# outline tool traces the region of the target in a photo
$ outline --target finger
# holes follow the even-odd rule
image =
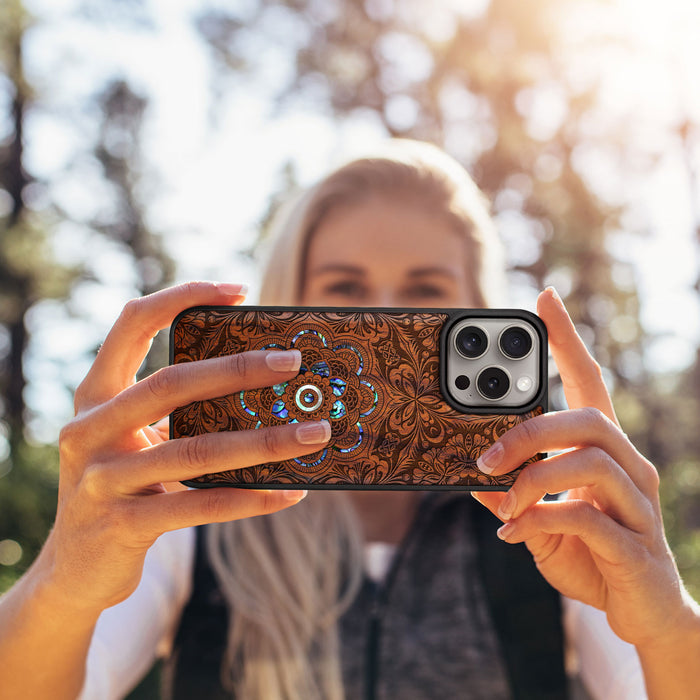
[[[575,598],[602,610],[605,603],[606,592],[604,586],[589,584],[600,581],[601,571],[600,572],[601,557],[593,553],[585,542],[580,538],[554,534],[541,533],[525,540],[525,544],[539,570],[562,595]],[[503,537],[504,526],[496,533],[500,538],[509,541]],[[575,566],[562,565],[561,562],[575,562]]]
[[[301,353],[297,350],[273,351],[254,351],[193,362],[187,362],[163,368],[121,392],[117,397],[96,409],[94,416],[114,434],[137,430],[158,420],[178,407],[197,401],[223,396],[245,390],[273,385],[291,379],[298,373],[301,361]]]
[[[649,524],[655,522],[654,513],[649,502],[635,486],[626,472],[604,451],[597,447],[588,447],[567,452],[529,465],[521,472],[497,511],[499,517],[504,520],[517,519],[522,513],[542,499],[546,493],[560,493],[574,488],[585,489],[593,500],[593,504],[614,520],[634,531],[641,532],[648,530]]]
[[[299,502],[306,494],[306,490],[259,490],[222,487],[218,488],[197,489],[180,492],[159,494],[140,499],[138,503],[140,528],[155,537],[167,531],[214,522],[224,522],[276,512]]]
[[[504,474],[521,465],[536,453],[565,450],[577,447],[595,446],[603,450],[625,470],[635,484],[648,497],[656,493],[658,486],[658,475],[655,469],[635,448],[618,426],[595,408],[581,408],[536,416],[515,426],[499,438],[476,462],[479,469],[488,474]]]
[[[580,581],[589,579],[586,569],[594,573],[598,569],[587,545],[577,537],[564,538],[560,533],[549,534],[544,532],[537,532],[536,534],[528,533],[528,537],[524,541],[538,567],[542,566],[550,556],[561,553],[564,561],[577,561],[577,566],[568,573],[564,571],[558,570],[556,587],[563,595],[569,595],[569,592],[577,597],[581,596]],[[473,496],[499,518],[498,508],[506,496],[503,492],[472,492]],[[506,542],[519,541],[520,531],[516,529],[515,521],[508,521],[508,527],[502,526],[497,530],[497,535]],[[518,519],[518,524],[523,521],[522,517]],[[593,599],[586,602],[594,603]],[[542,507],[549,507],[550,503]]]
[[[601,368],[588,351],[577,332],[560,297],[552,287],[548,287],[538,296],[537,311],[547,328],[552,356],[560,374],[569,408],[578,408],[588,406],[596,407],[614,422],[618,423],[610,396],[603,380]]]
[[[530,534],[524,541],[538,567],[544,564],[549,557],[556,553],[562,554],[566,561],[577,561],[577,567],[571,570],[571,578],[567,584],[568,576],[562,577],[566,572],[558,571],[556,588],[564,595],[572,594],[581,597],[580,584],[581,577],[587,578],[586,569],[597,572],[597,567],[586,544],[576,537],[565,538],[560,534],[549,534],[542,531],[534,535]],[[472,496],[486,507],[499,518],[499,506],[507,495],[502,492],[472,492]],[[507,527],[503,526],[498,529],[497,536],[507,542],[518,541],[519,531],[515,529],[516,525],[509,521]],[[592,599],[586,602],[594,603]],[[520,517],[518,522],[523,521]]]
[[[311,453],[323,448],[331,437],[331,429],[328,421],[309,421],[300,423],[245,431],[216,433],[172,440],[131,455],[125,462],[122,458],[117,466],[107,468],[102,475],[106,483],[119,483],[118,490],[128,493],[133,493],[146,486],[163,482],[184,481],[210,473],[232,470],[270,462],[277,462]]]
[[[498,517],[500,517],[498,512],[501,504],[505,499],[507,495],[506,493],[498,491],[472,491],[471,493],[472,497]]]
[[[193,282],[162,290],[128,302],[110,331],[85,379],[76,392],[76,408],[93,406],[110,398],[131,384],[149,349],[152,340],[159,331],[169,326],[178,313],[191,306],[210,304],[230,305],[239,303],[243,300],[246,290],[245,285],[207,282]]]
[[[152,425],[145,427],[144,431],[152,444],[157,444],[161,442],[169,440],[169,417],[167,416]]]
[[[578,537],[594,554],[609,564],[620,564],[628,561],[635,556],[639,549],[635,543],[635,535],[589,503],[581,500],[564,500],[539,504],[523,513],[517,520],[510,520],[498,529],[498,537],[509,543],[527,542],[529,547],[532,542],[538,541],[542,544],[548,540],[543,535],[557,535]],[[541,552],[537,563],[542,563],[543,553]]]

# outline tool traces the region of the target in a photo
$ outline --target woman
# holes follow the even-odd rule
[[[471,501],[457,494],[425,499],[415,492],[312,494],[303,503],[271,517],[249,518],[295,504],[304,494],[221,489],[182,491],[172,482],[209,472],[315,452],[329,439],[328,425],[322,422],[168,442],[152,425],[179,404],[292,378],[300,365],[296,353],[256,353],[168,368],[136,384],[132,381],[153,335],[187,305],[240,303],[241,287],[200,283],[169,290],[127,304],[76,396],[76,417],[61,434],[61,477],[56,525],[35,564],[0,603],[0,660],[15,673],[0,687],[0,697],[76,697],[83,683],[86,654],[93,639],[85,696],[104,697],[124,692],[98,686],[127,673],[126,689],[147,666],[157,645],[179,626],[170,677],[176,693],[193,677],[195,690],[206,675],[217,678],[202,695],[212,697],[220,685],[235,689],[239,697],[343,697],[355,697],[379,687],[378,697],[427,697],[452,694],[451,661],[456,659],[459,697],[508,697],[510,679],[540,637],[538,626],[526,632],[514,650],[498,630],[498,608],[486,605],[494,580],[475,567],[444,579],[468,591],[453,608],[450,588],[431,587],[432,605],[424,609],[415,589],[403,602],[407,618],[419,607],[424,615],[393,647],[365,648],[367,660],[352,647],[363,637],[362,598],[396,572],[418,523],[445,506],[454,517],[440,524],[460,523],[452,539],[433,535],[432,544],[457,542],[457,562],[476,562],[495,548],[481,545],[483,517],[470,520]],[[539,297],[538,312],[546,323],[571,410],[538,417],[510,431],[480,459],[483,471],[505,473],[538,451],[567,450],[525,469],[508,494],[480,493],[477,498],[504,521],[498,536],[509,543],[525,542],[543,576],[562,594],[603,609],[614,632],[637,648],[650,698],[694,698],[700,679],[694,662],[700,650],[700,613],[682,586],[664,537],[658,501],[656,472],[620,431],[598,368],[578,338],[558,297],[549,289]],[[304,197],[285,217],[265,280],[262,302],[343,306],[485,306],[494,300],[488,284],[499,279],[493,232],[476,188],[456,163],[426,145],[400,143],[382,157],[360,161],[336,172]],[[420,632],[435,629],[434,612],[445,637],[457,640],[437,676],[421,662],[420,653],[445,641]],[[197,540],[194,588],[188,589],[193,537],[190,529],[164,536],[153,549],[140,584],[145,553],[162,532],[209,522],[222,522]],[[452,612],[477,632],[464,640],[455,628]],[[571,489],[560,502],[539,502],[543,493]],[[384,626],[372,644],[384,644],[392,633]],[[123,600],[124,604],[106,612],[93,632],[102,610]],[[547,593],[534,582],[549,614]],[[414,685],[398,689],[404,676]],[[389,672],[393,685],[380,685]],[[470,666],[471,678],[458,675]]]

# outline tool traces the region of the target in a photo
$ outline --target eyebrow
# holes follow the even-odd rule
[[[364,272],[363,268],[347,264],[339,263],[331,263],[322,266],[311,271],[315,274],[332,273],[341,273],[352,274],[360,277]]]
[[[362,267],[341,263],[330,263],[313,270],[314,274],[334,273],[345,274],[360,276],[364,275],[365,271]],[[437,275],[453,279],[457,279],[457,273],[450,268],[438,266],[418,268],[409,271],[408,276],[412,278],[417,278]]]
[[[457,273],[450,268],[438,266],[432,266],[434,267],[419,268],[409,271],[409,277],[415,278],[418,277],[438,275],[455,279],[457,278]]]

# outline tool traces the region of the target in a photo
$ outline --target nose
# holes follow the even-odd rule
[[[388,286],[373,289],[371,294],[367,295],[364,301],[366,306],[383,307],[389,308],[397,306],[397,292]]]

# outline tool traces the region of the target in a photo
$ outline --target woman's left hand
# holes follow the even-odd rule
[[[544,577],[563,594],[606,611],[610,625],[619,637],[640,647],[655,647],[667,641],[676,643],[678,634],[697,623],[697,615],[680,579],[675,563],[665,538],[658,492],[659,478],[655,467],[638,452],[619,427],[598,363],[589,355],[555,290],[547,288],[538,299],[538,313],[547,326],[552,354],[559,370],[570,410],[536,416],[508,431],[479,460],[480,469],[491,474],[504,474],[518,467],[534,453],[556,451],[565,451],[527,466],[507,493],[477,492],[475,497],[505,521],[498,535],[508,543],[525,542]],[[545,494],[567,491],[559,501],[540,501]]]

